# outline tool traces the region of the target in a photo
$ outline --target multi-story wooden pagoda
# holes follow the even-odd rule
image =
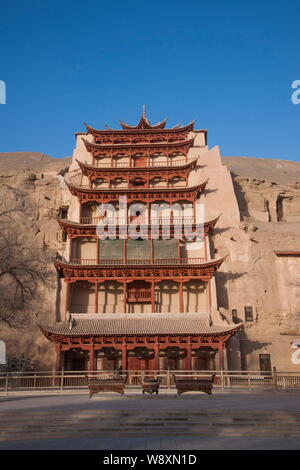
[[[165,128],[166,120],[152,126],[144,113],[136,127],[121,122],[121,130],[98,130],[86,125],[87,132],[76,134],[77,143],[72,164],[66,179],[66,186],[71,195],[67,218],[59,218],[59,223],[67,237],[66,252],[55,261],[60,280],[59,295],[60,310],[58,322],[51,326],[41,326],[43,334],[56,344],[57,357],[56,370],[110,370],[122,367],[123,370],[196,369],[224,368],[224,347],[241,325],[213,324],[211,312],[216,303],[215,292],[211,285],[213,274],[221,265],[224,258],[210,259],[209,237],[219,217],[201,221],[197,220],[197,203],[205,200],[207,181],[201,179],[201,149],[207,148],[207,132],[203,130],[195,131],[193,122],[183,127]],[[202,228],[202,234],[194,240],[187,238],[185,230],[177,230],[183,224],[194,232]],[[183,205],[189,205],[187,212],[182,212]],[[119,202],[126,198],[126,208]],[[99,223],[102,231],[99,236]]]

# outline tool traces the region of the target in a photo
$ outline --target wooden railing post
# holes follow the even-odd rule
[[[278,389],[277,373],[276,367],[274,365],[273,370],[273,383],[275,391],[279,390]]]
[[[61,381],[60,388],[61,392],[63,391],[64,381],[64,370],[62,370],[61,373]]]
[[[220,372],[221,376],[221,389],[223,392],[224,388],[224,372],[222,368]]]
[[[52,372],[52,386],[54,389],[55,385],[55,369],[53,369]]]
[[[8,382],[9,376],[7,371],[6,375],[5,388],[5,392],[8,393],[8,384],[9,380]]]
[[[248,384],[248,388],[250,391],[251,387],[251,378],[248,372],[247,376]]]
[[[170,379],[171,379],[170,375],[170,371],[168,368],[167,373],[167,388],[170,388],[171,384]]]

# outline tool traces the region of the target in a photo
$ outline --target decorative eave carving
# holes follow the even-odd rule
[[[160,166],[132,167],[122,167],[106,166],[108,167],[95,166],[76,160],[83,174],[91,180],[96,180],[94,179],[109,177],[108,179],[112,179],[121,177],[127,180],[130,180],[136,177],[146,178],[150,177],[152,178],[164,176],[171,178],[180,177],[185,178],[189,175],[191,171],[195,169],[197,162],[197,158],[187,163],[179,166],[164,165]]]
[[[144,113],[141,116],[140,120],[136,126],[131,126],[121,121],[119,121],[123,129],[164,129],[167,121],[167,118],[166,118],[160,122],[155,125],[151,125],[151,124]]]
[[[141,345],[143,343],[150,346],[156,343],[160,343],[162,345],[171,343],[173,346],[177,344],[190,344],[196,348],[200,346],[205,347],[211,347],[217,349],[220,343],[224,343],[229,340],[232,336],[240,330],[244,323],[240,323],[233,327],[229,327],[227,331],[188,335],[186,334],[169,335],[163,334],[153,336],[152,334],[118,335],[114,334],[108,335],[91,334],[71,336],[65,333],[53,331],[55,329],[46,325],[38,325],[45,337],[52,342],[64,345],[61,350],[67,350],[76,347],[83,349],[89,349],[91,345],[96,346],[103,347],[116,344],[122,344],[126,343],[130,345],[135,344]]]
[[[171,138],[181,139],[185,138],[187,134],[193,130],[195,121],[193,121],[185,126],[181,127],[178,125],[172,128],[168,129],[138,129],[140,128],[124,129],[120,130],[116,129],[96,129],[84,123],[88,133],[94,136],[95,140],[100,139],[111,139],[112,143],[115,139],[123,137],[132,140],[136,138],[154,139],[161,138],[164,140],[173,139]]]
[[[60,226],[67,234],[71,238],[90,236],[91,237],[96,237],[96,230],[97,224],[92,224],[90,225],[73,222],[66,219],[57,218],[58,222]],[[220,214],[218,217],[209,221],[204,222],[204,235],[207,236],[214,228],[216,224],[220,217]],[[154,231],[150,224],[144,228],[141,224],[140,229],[141,233],[148,233],[149,240],[151,239]],[[157,226],[157,231],[160,238],[162,235],[163,225]],[[172,223],[170,226],[170,235],[173,236],[174,234],[174,226]],[[119,224],[116,227],[116,236],[119,237]],[[197,228],[196,224],[192,224],[192,230],[195,232]]]
[[[108,144],[104,145],[90,142],[83,138],[82,139],[88,152],[91,152],[93,156],[105,155],[112,156],[121,155],[134,156],[139,154],[156,155],[163,154],[169,156],[177,153],[187,155],[188,151],[193,145],[195,137],[191,138],[191,139],[178,142],[166,142],[126,144]]]
[[[146,202],[165,201],[170,203],[181,200],[186,200],[190,202],[197,200],[201,193],[203,193],[206,187],[208,180],[198,185],[192,187],[164,188],[125,188],[111,189],[113,188],[105,189],[92,189],[88,187],[74,185],[65,180],[66,184],[72,195],[78,197],[79,201],[82,203],[91,201],[100,203],[118,201],[120,196],[126,196],[128,202],[137,201]]]
[[[159,264],[148,264],[138,266],[130,263],[129,259],[125,264],[105,265],[105,260],[100,261],[103,264],[87,265],[77,264],[58,259],[55,260],[55,266],[64,278],[71,279],[101,279],[105,280],[109,279],[113,280],[148,279],[164,280],[197,279],[207,281],[212,278],[213,273],[221,266],[226,257],[215,260],[205,261],[195,264],[187,264],[180,263],[172,265],[167,264],[163,265],[160,260]]]

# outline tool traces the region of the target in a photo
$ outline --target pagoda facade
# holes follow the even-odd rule
[[[213,217],[206,217],[205,204],[208,182],[203,176],[201,156],[207,151],[207,130],[194,130],[194,123],[166,128],[166,120],[152,126],[144,112],[135,127],[122,122],[119,131],[109,128],[99,130],[86,125],[86,133],[76,133],[76,146],[71,167],[65,178],[66,193],[70,196],[67,216],[58,220],[66,238],[66,249],[55,261],[59,279],[59,302],[58,321],[53,325],[41,325],[42,333],[56,345],[56,370],[75,370],[144,370],[197,370],[226,368],[226,346],[229,340],[239,329],[241,325],[224,323],[217,313],[217,297],[213,275],[223,264],[224,256],[215,258],[211,256],[210,237],[221,216],[216,209]]]

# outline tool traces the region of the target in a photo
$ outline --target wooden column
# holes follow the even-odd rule
[[[191,352],[191,346],[190,341],[186,346],[187,353],[186,360],[186,370],[192,370]]]
[[[123,296],[124,308],[124,313],[126,313],[127,307],[126,309],[127,305],[126,299],[127,295],[127,284],[125,280],[123,283],[123,292],[124,298]]]
[[[97,252],[96,254],[97,264],[99,264],[100,256],[100,241],[99,237],[97,237],[96,242],[96,248]]]
[[[62,344],[58,343],[55,345],[56,349],[56,364],[55,369],[57,372],[61,371],[62,365],[62,358],[61,345]]]
[[[180,260],[180,239],[178,239],[178,251],[177,249],[178,253],[178,263]]]
[[[122,371],[123,373],[127,370],[127,346],[125,342],[122,345],[122,363],[121,361],[122,367]]]
[[[71,311],[70,310],[70,281],[66,279],[65,278],[66,288],[66,293],[65,310],[65,317],[66,319],[67,312]]]
[[[148,226],[150,226],[151,222],[151,206],[150,202],[147,202],[147,212]]]
[[[128,239],[124,238],[123,249],[123,259],[126,264],[127,258],[127,240]]]
[[[69,260],[73,259],[72,258],[72,253],[73,243],[73,239],[70,235],[69,240]]]
[[[154,243],[152,238],[151,237],[150,244],[150,251],[151,259],[153,262],[154,258]]]
[[[183,294],[183,281],[180,281],[179,284],[179,307],[180,313],[184,313],[184,309]]]
[[[151,309],[152,313],[155,313],[155,283],[152,279],[151,284]]]
[[[79,223],[81,223],[82,215],[82,204],[80,201],[79,208]]]
[[[94,361],[95,357],[94,350],[94,345],[92,345],[91,347],[90,345],[89,353],[89,357],[88,370],[90,371],[94,371],[95,367],[94,366]]]
[[[196,201],[193,201],[193,221],[194,223],[198,222],[196,220]]]
[[[223,346],[224,348],[223,342],[220,342],[218,348],[219,352],[220,368],[222,370],[224,370],[224,359]]]
[[[154,353],[154,370],[159,370],[159,343],[157,342],[153,345]]]
[[[95,285],[95,313],[98,313],[98,283],[96,280]]]

